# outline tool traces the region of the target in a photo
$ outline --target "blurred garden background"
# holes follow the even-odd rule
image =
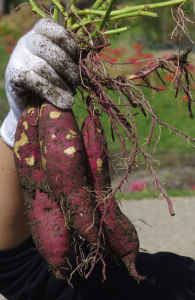
[[[111,46],[108,47],[100,54],[102,58],[111,62],[128,62],[129,64],[110,68],[109,73],[112,77],[121,74],[131,74],[136,72],[143,67],[148,59],[153,59],[165,56],[169,54],[177,54],[183,51],[190,43],[186,37],[183,37],[181,41],[170,39],[170,35],[176,25],[172,19],[170,7],[155,10],[159,17],[158,18],[138,17],[125,20],[125,24],[129,25],[131,30],[120,35],[116,35],[110,36]],[[168,195],[195,195],[195,178],[194,174],[195,162],[195,145],[189,143],[186,138],[168,130],[167,128],[161,127],[161,139],[154,156],[156,163],[156,168],[161,182],[168,191]],[[32,13],[30,6],[26,5],[19,6],[24,2],[20,0],[0,0],[0,126],[9,109],[4,86],[4,75],[7,63],[15,45],[20,37],[28,31],[32,27],[39,17]],[[150,79],[156,87],[161,88],[161,92],[151,91],[148,89],[143,89],[145,96],[163,121],[190,135],[191,137],[195,137],[195,118],[191,119],[188,112],[186,96],[180,91],[177,99],[175,99],[175,87],[172,83],[172,78],[164,73],[160,73],[166,84],[164,87],[158,77],[152,76]],[[130,175],[127,183],[123,189],[123,193],[129,198],[155,197],[156,195],[154,183],[145,163],[140,156],[138,158],[138,168],[133,171],[134,175]],[[145,117],[140,110],[136,108],[133,113],[138,113],[135,117],[139,132],[139,143],[144,144],[149,135],[151,121],[150,117]],[[113,157],[121,151],[121,144],[116,136],[114,142],[111,133],[110,123],[106,116],[102,113],[101,120],[106,133],[110,153]],[[76,94],[76,102],[73,108],[75,115],[80,126],[85,117],[87,112],[81,100],[79,93]],[[131,1],[116,1],[117,6],[123,7],[126,5],[144,4],[158,1],[135,0]],[[195,22],[195,17],[193,8],[193,4],[190,2],[185,4],[184,8],[191,20]],[[151,153],[160,133],[158,124],[155,124],[155,128],[153,140],[150,147],[144,146]],[[193,76],[195,76],[195,48],[192,44],[192,51],[189,67]],[[76,5],[81,8],[85,8],[90,6],[91,1],[77,0]],[[52,6],[50,1],[38,1],[45,9],[49,10]],[[195,32],[193,24],[189,24],[188,28],[192,38],[195,42]],[[132,145],[127,143],[127,150],[131,151]],[[67,8],[68,1],[60,1]],[[195,117],[195,107],[191,108]],[[113,96],[118,102],[118,95]],[[194,92],[193,82],[190,83]]]

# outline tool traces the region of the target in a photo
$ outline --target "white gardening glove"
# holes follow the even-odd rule
[[[74,102],[74,96],[75,88],[80,82],[79,68],[77,63],[78,51],[77,43],[67,30],[60,25],[49,18],[39,20],[34,28],[19,40],[10,58],[6,71],[5,77],[7,97],[11,108],[1,128],[1,137],[9,146],[13,147],[14,143],[17,124],[22,111],[29,105],[29,101],[36,100],[37,96],[49,101],[56,106],[63,109],[71,108]]]

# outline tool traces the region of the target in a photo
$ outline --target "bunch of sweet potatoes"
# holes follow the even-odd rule
[[[15,140],[14,153],[16,166],[19,179],[24,192],[26,209],[30,220],[30,225],[34,241],[38,250],[48,262],[50,267],[58,278],[65,278],[61,273],[72,251],[73,235],[76,231],[79,236],[85,239],[95,247],[100,242],[106,248],[123,260],[132,276],[138,281],[146,278],[137,273],[135,263],[139,247],[139,242],[136,230],[131,222],[121,211],[116,201],[112,196],[106,139],[100,121],[97,117],[88,116],[83,125],[81,134],[73,114],[72,110],[60,110],[49,103],[45,102],[40,105],[35,105],[26,109],[21,116],[18,125]],[[103,224],[103,238],[99,241],[98,231]]]

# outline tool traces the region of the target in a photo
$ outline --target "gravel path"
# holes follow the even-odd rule
[[[162,251],[166,251],[173,252],[180,255],[195,258],[195,197],[180,198],[172,198],[173,207],[176,215],[173,217],[170,216],[166,200],[163,199],[159,200],[154,199],[148,200],[149,199],[137,200],[121,201],[122,206],[121,209],[133,222],[139,235],[140,243],[140,247],[147,250],[151,253]],[[142,220],[152,227],[148,226],[139,220]]]

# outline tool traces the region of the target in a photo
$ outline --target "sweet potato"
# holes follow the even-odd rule
[[[111,192],[111,182],[109,172],[109,167],[106,138],[102,127],[98,117],[94,117],[88,116],[85,120],[82,127],[82,134],[84,141],[86,156],[87,175],[89,183],[94,189],[94,193],[101,219],[104,214],[106,205],[110,202],[105,214],[103,222],[103,226],[105,239],[105,244],[107,248],[121,258],[127,267],[131,276],[132,276],[137,280],[144,280],[146,277],[138,275],[136,268],[135,263],[139,249],[139,242],[136,230],[130,221],[121,211],[113,196],[110,200],[109,195]]]
[[[84,153],[82,142],[82,138],[76,121],[74,116],[72,110],[61,110],[53,106],[52,104],[46,102],[41,105],[39,120],[39,135],[42,157],[42,162],[49,186],[58,202],[61,203],[63,209],[68,216],[67,220],[68,226],[78,233],[82,237],[86,239],[90,243],[97,243],[97,228],[94,222],[94,208],[88,191],[89,189],[86,181],[86,177]]]
[[[19,120],[15,137],[14,154],[16,167],[19,180],[24,192],[26,209],[29,217],[32,235],[37,249],[46,260],[57,278],[64,278],[64,277],[59,270],[65,266],[67,261],[66,258],[70,256],[72,237],[70,231],[65,225],[65,221],[63,213],[60,208],[59,204],[55,200],[53,195],[49,189],[41,163],[41,155],[39,143],[39,138],[37,130],[38,108],[37,105],[32,107],[28,107],[22,114]]]

